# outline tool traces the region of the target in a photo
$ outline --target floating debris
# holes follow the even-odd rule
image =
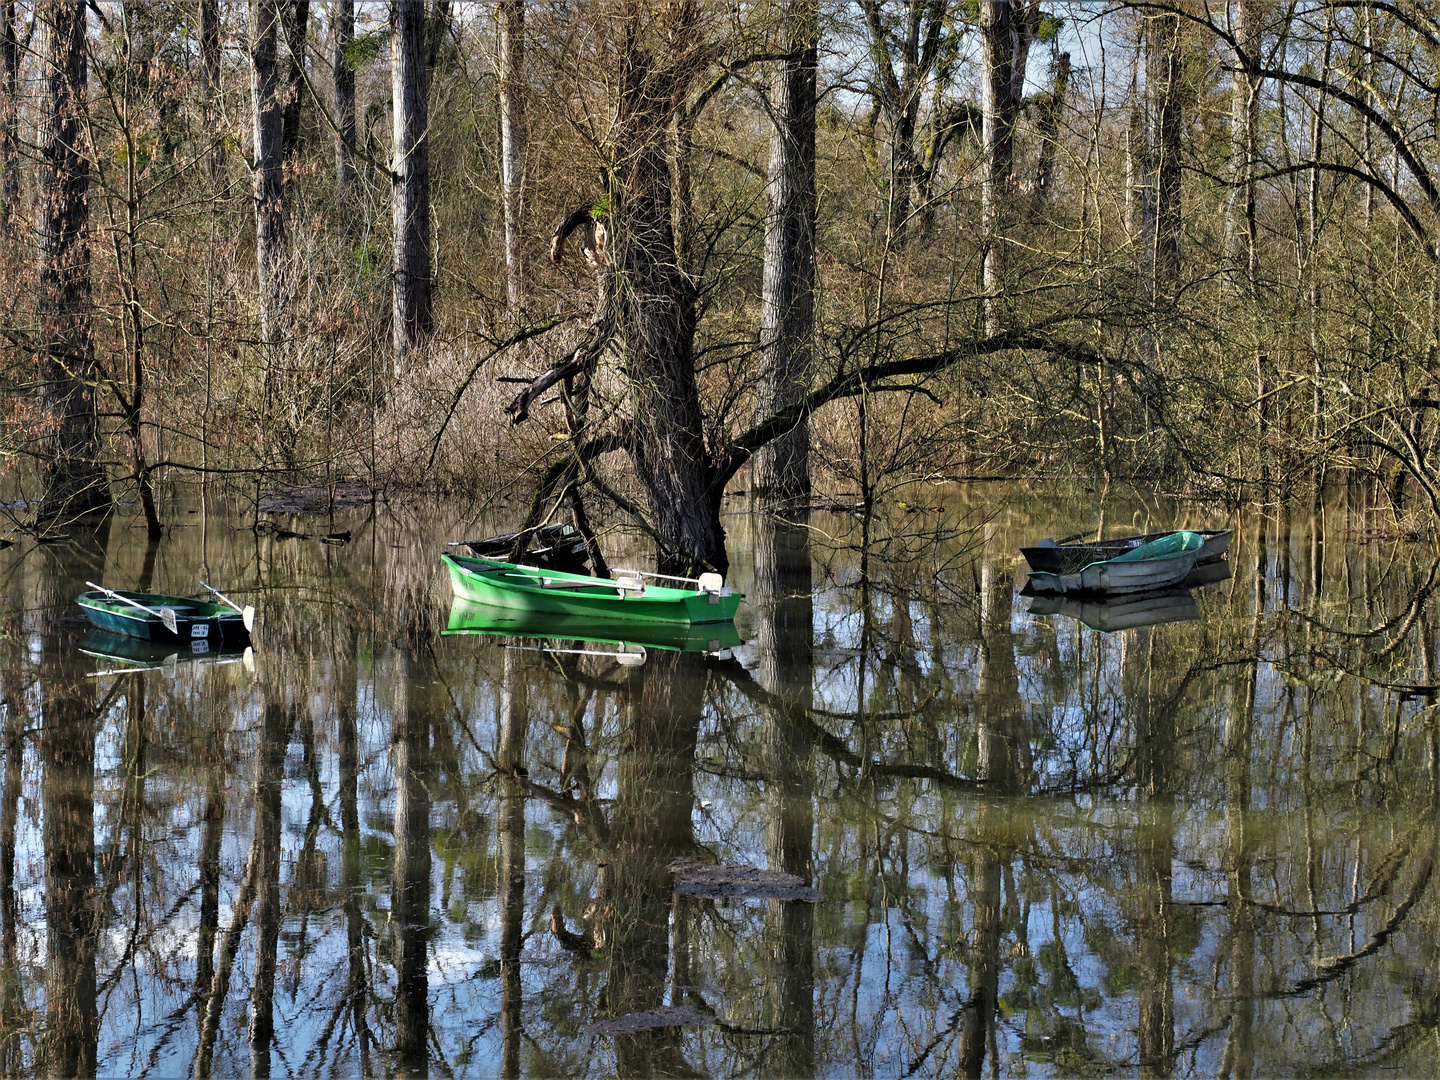
[[[660,1028],[688,1026],[706,1026],[714,1023],[715,1019],[686,1007],[662,1006],[656,1008],[597,1022],[589,1026],[593,1032],[605,1034],[630,1034]]]
[[[808,885],[797,875],[745,866],[703,864],[693,860],[676,860],[669,868],[677,877],[676,893],[683,895],[712,899],[723,899],[744,897],[816,903],[823,899],[822,891]]]

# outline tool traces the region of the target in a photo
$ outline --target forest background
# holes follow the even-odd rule
[[[1280,500],[1334,478],[1369,478],[1423,527],[1440,508],[1436,444],[1440,191],[1440,18],[1425,0],[1096,0],[820,0],[325,3],[296,0],[100,3],[0,0],[0,391],[13,523],[41,531],[123,501],[139,502],[153,535],[163,529],[167,481],[200,478],[245,494],[298,485],[520,495],[528,523],[625,521],[654,537],[662,567],[726,566],[719,500],[742,486],[797,507],[822,494],[868,508],[914,480],[985,476],[1123,477],[1228,500]]]

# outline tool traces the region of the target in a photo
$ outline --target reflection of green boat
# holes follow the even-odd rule
[[[249,646],[225,646],[202,639],[179,642],[152,642],[92,628],[77,643],[81,653],[113,665],[117,669],[93,674],[118,674],[124,671],[173,670],[178,663],[245,663],[247,668],[253,667],[253,655]]]
[[[605,579],[483,559],[471,559],[443,553],[441,557],[449,572],[455,597],[509,610],[596,619],[687,624],[723,623],[732,619],[743,595],[724,585],[719,574],[706,574],[694,580],[627,570],[616,571],[615,579]],[[651,583],[658,580],[682,581],[691,586],[683,589]]]
[[[739,646],[741,640],[733,622],[695,625],[603,619],[583,616],[554,615],[536,612],[502,610],[456,597],[452,604],[445,634],[531,637],[556,640],[639,645],[660,650],[716,653]]]

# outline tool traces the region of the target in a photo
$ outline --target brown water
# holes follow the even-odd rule
[[[1321,506],[1237,517],[1118,497],[1104,507],[1108,530],[1235,524],[1230,576],[1173,602],[1167,624],[1102,633],[1065,614],[1037,616],[1017,590],[1019,544],[1097,523],[1098,503],[991,487],[911,497],[942,509],[894,513],[890,541],[864,563],[840,542],[856,533],[852,518],[817,514],[806,529],[738,511],[727,519],[745,643],[728,659],[650,649],[645,664],[507,647],[518,639],[443,635],[451,598],[436,557],[443,541],[507,526],[431,506],[290,522],[298,531],[354,530],[348,546],[253,535],[241,518],[173,512],[186,526],[150,550],[127,518],[76,542],[0,552],[4,765],[0,780],[0,1072],[123,1075],[790,1076],[1435,1074],[1440,1058],[1437,718],[1434,549],[1373,537],[1387,519],[1337,496]],[[183,655],[134,674],[96,648],[72,602],[85,580],[190,593],[200,577],[261,609],[252,669],[237,656]],[[792,873],[822,898],[681,895],[672,863],[683,858]]]

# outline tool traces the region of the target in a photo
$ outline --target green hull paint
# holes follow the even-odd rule
[[[723,597],[696,590],[647,585],[642,595],[623,595],[603,579],[442,554],[455,597],[511,611],[610,620],[679,624],[723,623],[732,620],[743,595],[735,592]],[[541,581],[553,584],[551,588],[542,587]]]
[[[250,634],[245,629],[242,614],[226,606],[203,600],[169,595],[116,590],[116,592],[150,608],[168,607],[175,612],[178,633],[170,633],[158,614],[147,614],[130,605],[108,599],[104,593],[97,591],[83,592],[76,600],[94,626],[105,631],[154,642],[172,642],[205,639],[216,645],[244,645],[250,642]]]
[[[506,610],[457,597],[452,603],[445,635],[476,635],[526,637],[538,639],[638,645],[665,651],[711,652],[737,647],[742,641],[732,622],[698,624],[643,622]]]

